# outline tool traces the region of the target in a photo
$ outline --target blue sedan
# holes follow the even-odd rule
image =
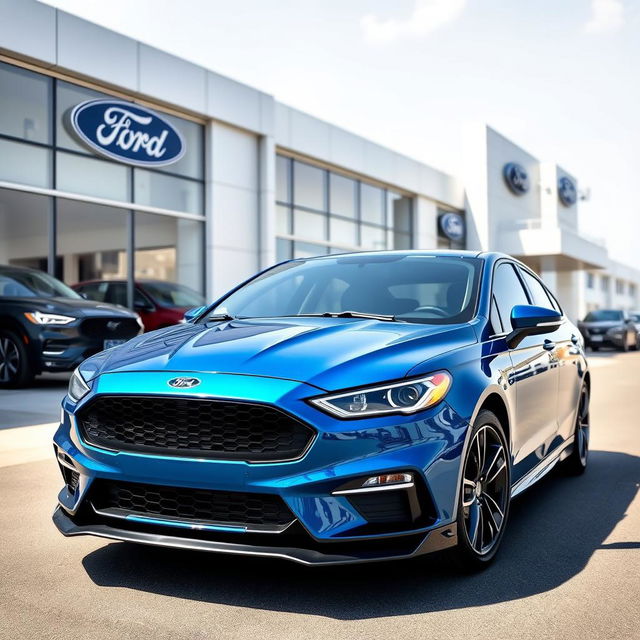
[[[290,559],[304,564],[323,565],[406,558],[446,549],[464,569],[481,569],[495,557],[506,528],[511,500],[560,463],[572,474],[585,471],[588,453],[590,376],[579,331],[564,315],[555,297],[529,268],[504,254],[456,251],[396,251],[336,255],[288,261],[258,274],[209,306],[191,311],[184,324],[148,333],[87,359],[72,375],[54,445],[64,482],[53,519],[64,536],[89,535],[163,546]]]

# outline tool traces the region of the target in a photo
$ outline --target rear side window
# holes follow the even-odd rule
[[[532,304],[538,306],[548,308],[555,308],[543,285],[534,277],[526,271],[522,269],[519,270],[532,297]]]
[[[101,302],[104,302],[106,293],[107,285],[106,283],[90,283],[76,287],[76,290],[80,293],[84,294],[88,299]]]
[[[512,329],[511,320],[511,311],[515,305],[530,305],[527,295],[517,274],[512,263],[501,263],[497,267],[494,273],[493,286],[493,294],[503,329],[503,331],[509,331]]]

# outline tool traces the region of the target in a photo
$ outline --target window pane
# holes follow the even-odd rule
[[[65,199],[57,199],[57,254],[62,267],[58,276],[69,285],[88,280],[117,279],[126,279],[127,273],[126,249],[127,243],[127,210]],[[103,289],[99,295],[105,295]]]
[[[52,81],[48,77],[7,64],[0,63],[0,133],[46,144],[51,144],[51,131],[50,122],[52,110],[51,105]]]
[[[363,248],[378,250],[386,248],[386,233],[385,229],[366,225],[361,225],[361,244]]]
[[[198,292],[203,294],[203,232],[203,224],[197,221],[185,220],[167,216],[135,212],[135,279],[142,278],[180,283]]]
[[[529,290],[533,297],[533,301],[532,304],[542,307],[553,308],[553,306],[550,299],[541,283],[527,272],[520,268],[520,273],[521,273]]]
[[[294,242],[293,253],[293,258],[300,258],[311,257],[319,255],[325,255],[327,251],[326,247],[310,243],[298,242]]]
[[[181,175],[202,180],[204,177],[204,162],[203,147],[204,127],[197,123],[158,111],[159,115],[171,123],[181,134],[185,145],[185,153],[179,161],[163,167],[158,167],[158,170]]]
[[[277,219],[277,233],[289,235],[292,233],[291,220],[291,211],[289,207],[277,206],[277,213],[276,211]]]
[[[200,183],[142,169],[134,168],[134,202],[141,204],[190,213],[203,214],[203,188]]]
[[[290,178],[290,173],[291,159],[281,156],[276,156],[276,200],[282,202],[291,203]]]
[[[57,152],[56,159],[56,187],[60,190],[75,193],[96,196],[121,201],[130,201],[130,170],[123,165],[94,158],[61,152]]]
[[[321,169],[299,162],[294,162],[294,192],[295,204],[298,205],[323,211],[325,210],[325,171]]]
[[[385,224],[384,203],[384,190],[367,184],[361,183],[361,221],[383,225]]]
[[[356,195],[357,183],[353,180],[331,172],[330,177],[330,209],[331,213],[349,217],[356,218],[357,214],[356,205]]]
[[[0,139],[0,180],[42,187],[51,187],[51,151],[37,146]]]
[[[411,198],[392,192],[388,192],[388,212],[389,214],[388,225],[398,231],[410,233],[411,229]]]
[[[70,110],[78,104],[87,100],[99,98],[111,98],[106,94],[100,93],[87,88],[75,85],[62,81],[58,81],[57,85],[56,124],[56,140],[57,146],[82,152],[88,155],[92,153],[85,146],[80,144],[69,132],[65,123],[68,119]]]
[[[278,262],[291,259],[293,254],[292,251],[292,241],[278,238],[276,242],[276,258]]]
[[[30,267],[47,271],[48,241],[48,216],[54,201],[50,197],[4,189],[0,189],[0,264],[7,264]]]
[[[326,218],[324,215],[298,210],[294,211],[294,234],[299,237],[314,240],[326,240]]]
[[[338,218],[330,217],[330,241],[348,245],[358,245],[357,223],[344,220]]]
[[[498,310],[504,331],[510,331],[512,327],[511,322],[511,312],[514,306],[519,305],[528,305],[529,301],[512,265],[510,264],[500,264],[495,272],[493,284],[493,294],[498,307]]]

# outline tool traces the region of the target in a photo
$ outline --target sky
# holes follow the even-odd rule
[[[640,173],[640,0],[358,0],[82,0],[47,0],[46,3],[170,52],[274,95],[277,99],[447,172],[460,173],[464,154],[463,133],[471,123],[485,122],[543,161],[555,161],[577,178],[580,190],[590,192],[587,200],[580,203],[580,226],[588,234],[606,239],[611,257],[640,268],[640,208],[637,195]]]

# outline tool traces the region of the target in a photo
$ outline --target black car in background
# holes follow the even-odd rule
[[[0,387],[12,387],[23,386],[32,380],[34,376],[45,371],[66,371],[74,369],[82,360],[100,351],[122,343],[142,332],[142,324],[138,315],[126,308],[87,300],[55,278],[43,272],[26,268],[0,265]]]
[[[613,347],[623,351],[631,349],[637,349],[639,345],[639,335],[634,320],[626,311],[611,309],[600,309],[589,312],[585,317],[583,321],[578,323],[578,327],[584,338],[586,347],[590,347],[595,351],[604,346]]]

